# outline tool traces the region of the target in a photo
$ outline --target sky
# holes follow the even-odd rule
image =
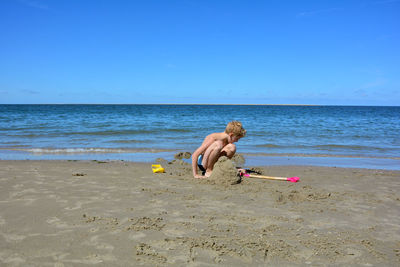
[[[329,105],[400,105],[400,0],[340,0],[336,1],[318,0],[291,1],[287,0],[180,0],[0,0],[0,104],[95,104],[148,104],[152,103],[201,104],[306,104]]]

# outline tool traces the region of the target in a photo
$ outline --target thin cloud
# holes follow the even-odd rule
[[[24,90],[20,90],[21,92],[25,94],[29,94],[33,95],[40,94],[40,92],[32,90],[26,89],[22,89]]]
[[[380,1],[377,1],[372,4],[387,4],[391,3],[400,2],[400,0],[384,0]]]
[[[353,91],[353,94],[360,97],[368,97],[369,95],[367,91],[368,90],[362,89],[357,89]]]
[[[385,85],[386,84],[386,80],[382,79],[378,79],[378,80],[363,84],[361,87],[361,89],[368,89],[372,88],[381,87]]]
[[[385,79],[381,78],[377,78],[376,80],[365,83],[360,86],[357,89],[353,90],[353,94],[358,96],[365,97],[371,97],[371,93],[372,94],[377,90],[375,89],[379,89],[383,87],[387,84],[387,81]]]
[[[42,2],[31,0],[19,0],[17,1],[25,5],[30,7],[44,10],[48,10],[50,8],[46,5],[41,3]]]
[[[164,65],[167,67],[165,68],[171,69],[175,69],[176,67],[176,65],[168,63],[169,64]]]
[[[330,8],[328,9],[324,9],[309,11],[301,12],[296,15],[298,17],[304,17],[311,16],[323,13],[330,13],[339,10],[341,10],[341,8]]]
[[[329,8],[327,9],[323,9],[307,11],[301,12],[296,15],[296,17],[306,17],[316,15],[323,13],[329,13],[337,11],[342,9],[344,8]],[[381,1],[376,1],[362,4],[360,7],[371,5],[379,5],[396,3],[400,2],[400,0],[379,0]]]

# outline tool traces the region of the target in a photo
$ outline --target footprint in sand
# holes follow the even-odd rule
[[[22,266],[25,262],[26,264],[26,260],[21,257],[20,256],[19,254],[15,253],[14,253],[10,255],[2,255],[5,253],[0,253],[0,258],[2,263],[9,264],[13,266]]]
[[[48,224],[53,225],[58,228],[70,228],[70,226],[66,223],[62,221],[59,218],[55,217],[51,217],[46,220],[46,221]]]
[[[5,225],[6,223],[6,222],[2,217],[1,215],[0,218],[0,225]]]
[[[145,236],[146,238],[146,234],[145,234],[141,232],[137,232],[129,235],[129,239],[134,240],[139,240],[144,238]]]
[[[28,236],[23,235],[13,234],[8,234],[2,233],[2,235],[6,241],[6,242],[13,243],[15,242],[19,242],[25,239]]]
[[[81,209],[83,203],[79,201],[75,203],[75,206],[71,207],[65,207],[64,209],[68,210],[72,210]]]

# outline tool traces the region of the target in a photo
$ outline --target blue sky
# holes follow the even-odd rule
[[[0,0],[0,103],[203,103],[244,104],[322,104],[345,105],[400,105],[400,0],[332,1],[281,1],[189,0],[185,1],[151,0],[133,1],[107,0]]]

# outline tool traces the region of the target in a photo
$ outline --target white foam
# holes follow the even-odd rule
[[[150,153],[167,152],[173,150],[163,149],[159,149],[137,148],[133,149],[127,148],[14,148],[9,150],[23,151],[28,152],[34,154],[97,154],[120,153]]]

